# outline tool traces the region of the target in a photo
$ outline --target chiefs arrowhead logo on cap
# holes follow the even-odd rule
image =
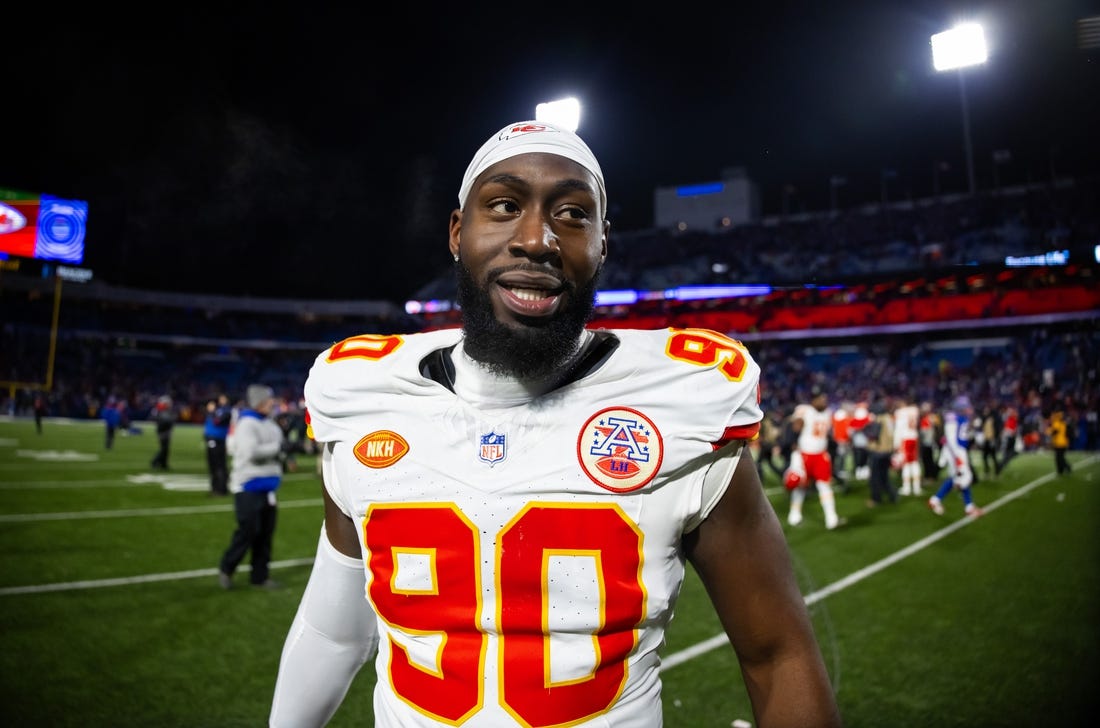
[[[369,434],[360,439],[353,448],[353,453],[358,460],[368,467],[377,469],[391,466],[407,454],[409,450],[408,442],[400,435],[390,430],[381,430]]]
[[[501,141],[506,140],[525,133],[547,131],[557,131],[553,129],[549,129],[546,125],[534,123],[525,123],[512,126],[502,130],[498,136]]]

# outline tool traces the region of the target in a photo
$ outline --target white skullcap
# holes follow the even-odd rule
[[[509,124],[489,138],[475,154],[466,171],[458,195],[459,207],[464,209],[466,200],[476,178],[489,167],[508,158],[521,154],[542,152],[561,156],[576,162],[593,174],[597,181],[602,205],[606,214],[606,192],[602,170],[592,151],[580,137],[568,129],[546,122],[528,120]]]

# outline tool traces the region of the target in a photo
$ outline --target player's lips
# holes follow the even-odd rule
[[[500,294],[499,298],[507,309],[519,316],[538,317],[551,315],[557,310],[564,287],[561,281],[553,275],[522,271],[515,271],[503,274],[496,279],[495,283]]]

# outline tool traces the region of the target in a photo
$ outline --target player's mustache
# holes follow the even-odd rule
[[[566,292],[573,292],[576,286],[563,275],[559,270],[530,263],[520,263],[512,266],[503,266],[489,270],[486,275],[486,284],[494,284],[503,274],[514,272],[524,272],[546,276],[548,275],[556,279],[560,288]]]

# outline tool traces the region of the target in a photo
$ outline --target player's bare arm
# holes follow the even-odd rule
[[[738,657],[758,725],[762,728],[842,725],[811,622],[793,572],[788,547],[774,510],[767,500],[751,458],[742,456],[725,494],[703,523],[684,539],[686,555],[700,575]]]
[[[332,499],[326,487],[322,486],[325,517],[325,528],[329,541],[340,553],[353,558],[362,558],[361,547],[356,526],[353,520],[343,513]]]

